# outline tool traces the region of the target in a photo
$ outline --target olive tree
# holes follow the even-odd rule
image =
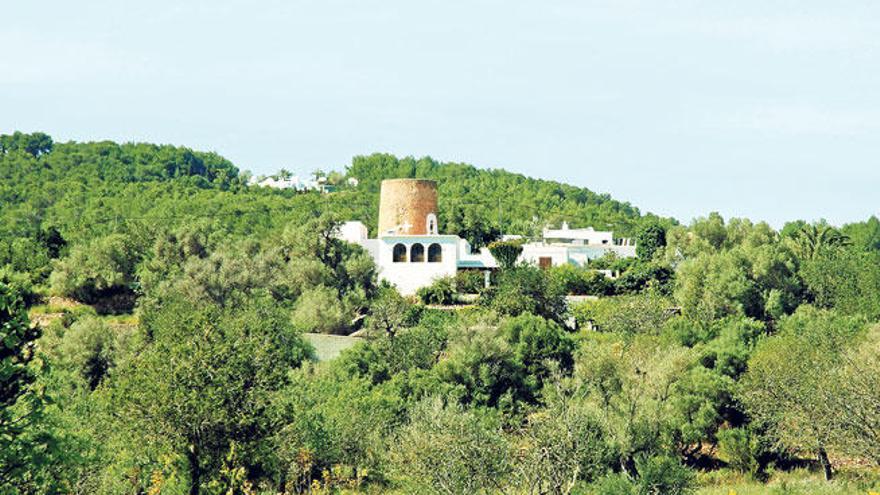
[[[780,323],[780,333],[760,342],[749,360],[748,371],[741,381],[740,397],[754,421],[768,425],[771,435],[779,445],[792,451],[813,452],[823,469],[826,479],[830,479],[833,473],[827,450],[834,445],[841,412],[836,406],[843,384],[835,377],[842,362],[842,354],[852,343],[863,327],[863,322],[857,318],[842,317],[831,312],[804,307]]]
[[[831,373],[831,379],[835,384],[834,393],[828,396],[829,406],[835,411],[836,427],[833,433],[835,443],[841,451],[858,458],[869,459],[880,464],[880,385],[880,369],[876,364],[876,359],[880,352],[880,327],[875,326],[862,342],[843,354],[841,366]]]
[[[445,406],[439,398],[425,400],[416,406],[412,412],[410,422],[402,428],[392,441],[389,450],[390,463],[389,472],[393,481],[407,493],[478,494],[495,493],[509,475],[511,468],[510,461],[511,453],[510,446],[501,429],[500,423],[485,415],[454,405]]]
[[[119,428],[138,432],[141,442],[148,444],[156,438],[166,442],[186,461],[191,494],[198,494],[207,474],[217,467],[234,442],[246,448],[268,436],[270,431],[268,408],[274,394],[285,386],[291,369],[309,357],[311,349],[292,327],[287,316],[275,306],[270,298],[254,296],[241,307],[224,308],[179,297],[166,299],[160,307],[145,315],[144,322],[153,340],[142,352],[119,368],[111,392],[120,421]]]

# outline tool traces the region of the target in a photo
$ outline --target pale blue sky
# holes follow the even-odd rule
[[[490,1],[174,1],[105,1],[7,1],[0,11],[0,130],[44,130],[59,140],[114,139],[180,144],[223,154],[243,168],[262,174],[283,167],[301,172],[345,166],[353,155],[380,151],[473,163],[581,185],[683,221],[716,210],[725,215],[765,219],[778,226],[787,219],[824,217],[835,223],[858,220],[880,211],[880,2],[872,1]]]

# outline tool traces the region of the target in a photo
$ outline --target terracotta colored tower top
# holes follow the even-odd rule
[[[437,185],[435,181],[423,179],[389,179],[382,181],[381,185],[379,215],[378,232],[379,237],[390,235],[418,235],[437,234]]]

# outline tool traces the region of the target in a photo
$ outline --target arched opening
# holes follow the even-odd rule
[[[424,246],[421,244],[417,243],[412,245],[410,255],[410,262],[425,262],[425,253]]]
[[[431,213],[427,215],[426,223],[427,227],[427,234],[432,235],[437,235],[438,231],[437,218],[435,214]]]
[[[442,262],[442,250],[440,244],[434,243],[429,246],[428,251],[428,262]]]
[[[397,243],[393,248],[393,262],[397,263],[400,262],[406,262],[407,258],[406,246],[401,243]]]

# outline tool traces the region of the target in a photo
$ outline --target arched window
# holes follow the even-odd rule
[[[406,262],[407,258],[406,246],[401,243],[397,243],[393,248],[393,262],[397,263],[400,262]]]
[[[426,221],[427,229],[427,234],[434,235],[438,234],[438,230],[437,219],[436,215],[432,213],[427,215]]]
[[[432,243],[428,249],[428,262],[442,262],[442,250],[440,244],[436,243]]]
[[[410,255],[410,262],[425,262],[425,252],[424,247],[421,243],[417,243],[412,245]]]

